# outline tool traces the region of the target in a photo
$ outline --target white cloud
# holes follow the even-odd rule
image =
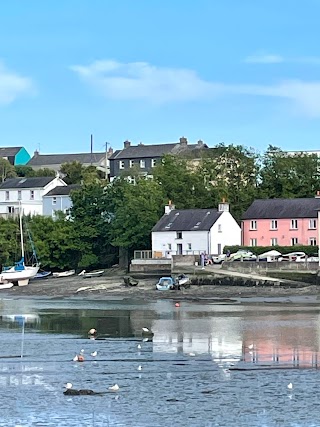
[[[259,54],[255,55],[249,56],[245,58],[245,62],[250,63],[270,64],[281,63],[285,61],[285,58],[279,55],[273,54]]]
[[[71,69],[77,73],[81,79],[93,86],[103,95],[112,99],[142,99],[155,102],[183,101],[209,97],[211,92],[219,89],[215,85],[202,79],[193,71],[187,69],[156,67],[144,62],[122,63],[115,61],[108,60],[106,61],[97,61],[87,66],[72,66]]]
[[[33,88],[33,84],[30,78],[21,76],[14,72],[6,68],[3,63],[0,62],[0,105],[4,105],[9,104],[16,100],[20,96],[27,93],[31,92]]]
[[[233,97],[237,96],[272,97],[289,101],[299,113],[311,117],[320,117],[320,81],[286,80],[281,81],[276,84],[227,84],[222,82],[206,81],[201,79],[194,70],[156,67],[144,62],[122,63],[115,61],[97,61],[87,66],[72,66],[72,70],[77,73],[82,80],[94,88],[100,94],[108,99],[129,100],[143,100],[155,103],[166,103],[176,101],[191,101],[199,99],[217,99],[227,95]]]

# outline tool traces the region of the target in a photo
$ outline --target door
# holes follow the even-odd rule
[[[182,244],[177,244],[177,255],[182,255]]]

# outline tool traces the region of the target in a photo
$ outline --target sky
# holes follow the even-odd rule
[[[200,139],[211,147],[219,143],[244,145],[262,152],[271,144],[286,150],[319,150],[320,118],[320,0],[123,0],[27,0],[11,0],[0,4],[0,146],[24,146],[31,156],[36,149],[42,154],[90,152],[90,134],[93,134],[93,151],[104,151],[106,143],[114,149],[121,149],[126,139],[134,143],[156,144],[177,141],[184,135],[191,144]]]

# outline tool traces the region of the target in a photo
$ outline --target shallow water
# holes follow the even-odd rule
[[[209,305],[182,302],[179,308],[170,301],[159,301],[151,304],[125,302],[37,300],[4,300],[0,301],[0,384],[2,389],[0,419],[0,426],[153,426],[249,426],[253,427],[274,426],[320,426],[318,388],[320,372],[317,368],[319,357],[319,307],[309,305]],[[94,396],[64,396],[63,385],[71,381],[75,388],[89,388],[106,394]],[[153,341],[143,341],[141,327],[148,327],[154,332]],[[92,326],[98,330],[98,339],[88,339],[87,332]],[[71,360],[83,348],[85,360],[82,364]],[[108,387],[116,383],[121,387],[118,392],[109,391]],[[89,355],[95,350],[99,353],[95,358]],[[289,383],[293,384],[293,390],[286,388]]]

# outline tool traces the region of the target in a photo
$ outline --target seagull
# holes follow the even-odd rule
[[[95,335],[97,332],[98,331],[94,328],[92,328],[88,331],[88,335]]]
[[[142,370],[142,366],[140,364],[138,367],[138,371],[141,371]]]
[[[78,356],[77,353],[73,359],[74,362],[78,361]],[[70,384],[72,383],[68,383],[66,384]]]
[[[250,349],[253,349],[254,345],[252,344],[248,345],[249,350]]]
[[[148,328],[144,327],[142,329],[143,332],[150,332],[150,330]]]
[[[190,355],[189,356],[193,357],[197,355],[196,354],[192,352],[188,354]]]
[[[141,349],[141,345],[139,343],[137,347],[139,349]]]
[[[287,388],[291,390],[292,388],[293,390],[293,384],[291,383],[290,382],[287,386]]]
[[[95,351],[91,353],[92,358],[93,357],[96,357],[97,355],[97,351]]]
[[[114,391],[118,391],[119,389],[119,388],[118,384],[116,384],[114,385],[109,387],[109,390]]]

